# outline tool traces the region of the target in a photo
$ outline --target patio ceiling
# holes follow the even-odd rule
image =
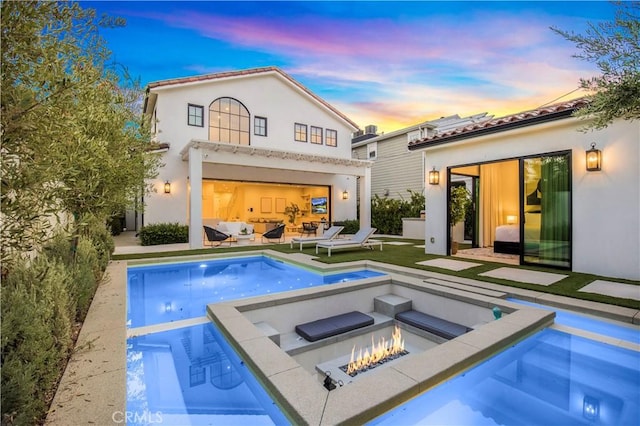
[[[222,143],[200,140],[192,140],[179,152],[183,161],[189,161],[189,153],[191,149],[202,149],[202,162],[232,165],[271,168],[326,173],[364,176],[366,169],[371,168],[372,162],[367,160],[349,159],[308,154],[303,153]]]

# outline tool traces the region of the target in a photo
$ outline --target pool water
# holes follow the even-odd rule
[[[128,425],[158,424],[171,425],[281,425],[290,423],[253,375],[215,327],[210,323],[127,339],[127,401]]]
[[[640,425],[640,356],[638,352],[602,343],[550,329],[545,329],[464,373],[438,386],[372,421],[368,425],[468,425]]]
[[[205,316],[206,304],[325,285],[385,275],[377,271],[364,270],[325,275],[264,256],[247,257],[186,263],[128,267],[127,327],[138,327],[171,322]]]
[[[625,324],[618,322],[608,321],[604,319],[575,313],[568,311],[518,299],[511,298],[507,298],[509,301],[546,310],[551,310],[556,312],[555,323],[622,340],[638,344],[640,344],[640,327],[629,324]]]

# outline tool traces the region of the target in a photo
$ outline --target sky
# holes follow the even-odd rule
[[[127,25],[122,28],[101,30],[115,61],[123,65],[134,78],[139,78],[143,86],[151,81],[268,66],[277,66],[348,117],[362,128],[370,124],[378,125],[378,132],[389,132],[421,122],[455,114],[463,116],[486,112],[498,117],[585,95],[579,89],[579,78],[588,78],[598,73],[595,65],[573,57],[581,52],[575,45],[552,31],[550,27],[583,34],[588,25],[613,20],[614,6],[604,1],[495,1],[372,1],[229,1],[84,1],[81,6],[126,19]]]

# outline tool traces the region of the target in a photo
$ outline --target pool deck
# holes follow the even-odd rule
[[[99,285],[78,339],[74,352],[62,378],[44,424],[59,426],[74,424],[92,424],[101,425],[126,423],[126,410],[126,338],[133,333],[126,326],[126,305],[127,261],[111,261],[106,272],[107,278]],[[627,323],[640,324],[640,311],[632,309],[499,285],[476,280],[461,278],[445,274],[387,265],[368,261],[337,265],[320,265],[310,256],[300,253],[289,255],[263,250],[278,257],[284,257],[319,268],[338,268],[363,266],[400,274],[419,279],[426,283],[446,287],[454,291],[462,291],[492,297],[494,292],[502,292],[521,299],[594,315]],[[129,234],[115,240],[117,245],[116,253],[152,251],[159,251],[157,247],[144,247],[133,245]],[[332,392],[330,396],[337,406],[336,417],[314,424],[329,424],[347,419],[340,410],[340,392]],[[614,344],[640,351],[640,345],[608,339],[601,339],[607,343]],[[455,346],[466,352],[468,347],[459,342],[452,341],[453,345],[443,345],[444,349],[455,351]],[[206,317],[190,320],[195,323],[206,321]],[[301,400],[296,405],[304,408],[307,401]],[[185,247],[168,247],[164,249],[184,249]],[[319,419],[316,413],[307,419]],[[408,389],[414,389],[413,384],[407,383]],[[450,358],[451,354],[447,352],[443,358]],[[267,248],[256,246],[257,251]],[[293,395],[303,399],[306,395]],[[597,337],[585,332],[590,338]],[[185,324],[172,324],[176,327]],[[207,255],[194,258],[211,257]],[[396,374],[390,370],[387,374]]]

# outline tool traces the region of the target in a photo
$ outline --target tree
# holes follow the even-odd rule
[[[601,71],[601,75],[586,79],[580,79],[580,86],[592,94],[590,104],[576,112],[576,116],[583,118],[594,118],[585,129],[600,129],[606,127],[616,118],[631,120],[640,119],[640,2],[618,2],[614,21],[595,24],[589,23],[588,27],[583,35],[551,27],[553,31],[574,43],[583,52],[573,57],[595,63]]]
[[[106,17],[97,18],[94,9],[83,9],[75,2],[24,1],[3,1],[2,6],[1,45],[2,65],[1,122],[2,184],[1,193],[2,225],[0,231],[3,269],[13,254],[23,253],[38,247],[49,234],[52,227],[68,220],[71,232],[77,235],[82,229],[82,216],[93,215],[103,220],[126,209],[143,188],[144,179],[155,175],[158,161],[148,154],[149,133],[142,124],[140,101],[142,92],[137,84],[110,62],[110,53],[98,31],[100,27],[115,27],[125,25],[122,19]]]

